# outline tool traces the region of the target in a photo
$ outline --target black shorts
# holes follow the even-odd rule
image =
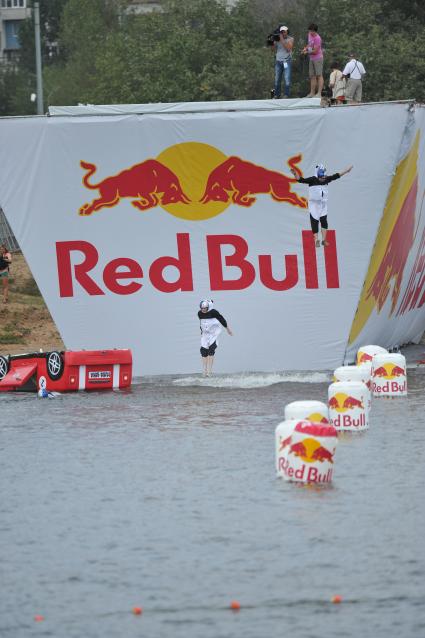
[[[319,220],[314,219],[311,214],[310,216],[311,228],[313,233],[316,234],[318,233],[319,225]],[[323,229],[327,229],[328,228],[327,215],[325,215],[320,217],[320,224]]]
[[[201,356],[204,357],[210,356],[214,356],[216,348],[217,348],[217,344],[218,343],[214,342],[208,347],[210,348],[205,348],[201,347],[200,350]]]

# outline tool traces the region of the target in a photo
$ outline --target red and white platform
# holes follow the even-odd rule
[[[130,349],[112,349],[114,350],[80,351],[57,351],[32,353],[4,356],[0,354],[0,391],[37,391],[44,388],[48,391],[64,392],[82,390],[98,390],[130,387],[132,377],[132,354]]]

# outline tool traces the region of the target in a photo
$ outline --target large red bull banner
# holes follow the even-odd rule
[[[419,339],[424,325],[424,224],[421,217],[424,187],[423,109],[406,104],[385,104],[326,109],[295,101],[281,107],[266,101],[210,104],[186,104],[174,109],[115,106],[65,109],[49,117],[0,119],[2,167],[0,178],[0,202],[68,349],[132,348],[135,374],[186,373],[199,370],[199,300],[208,296],[233,328],[234,337],[221,336],[216,358],[216,372],[332,369],[355,356],[356,344],[373,342],[387,347]],[[316,247],[310,227],[307,186],[298,182],[294,174],[309,177],[320,162],[331,175],[353,164],[352,172],[329,184],[327,246]]]

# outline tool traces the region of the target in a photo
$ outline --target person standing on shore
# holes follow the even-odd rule
[[[308,42],[306,47],[302,51],[303,54],[309,54],[309,66],[310,92],[306,97],[321,97],[324,82],[323,77],[323,61],[322,40],[318,32],[318,24],[313,23],[308,26]]]
[[[288,26],[281,26],[279,40],[274,44],[276,52],[275,71],[275,75],[274,98],[281,98],[281,90],[282,76],[284,80],[284,98],[290,98],[292,58],[292,52],[294,44],[294,38],[288,35]]]
[[[211,376],[215,351],[217,347],[217,339],[223,326],[231,337],[233,334],[225,319],[218,311],[213,308],[213,300],[205,299],[200,302],[200,309],[198,313],[198,317],[200,321],[201,339],[201,346],[200,350],[203,367],[203,376],[207,377]]]
[[[0,245],[0,277],[2,281],[3,289],[3,302],[4,304],[8,303],[9,279],[9,267],[12,261],[12,257],[7,247],[3,244],[4,245]]]
[[[352,170],[353,166],[349,167],[343,171],[327,176],[325,167],[321,164],[316,166],[316,176],[304,178],[297,172],[293,169],[290,170],[299,183],[303,183],[309,185],[309,208],[311,228],[314,238],[316,247],[320,247],[320,241],[318,236],[319,224],[320,223],[322,235],[322,245],[328,247],[329,243],[326,239],[328,224],[327,220],[328,184],[333,181],[341,177]]]

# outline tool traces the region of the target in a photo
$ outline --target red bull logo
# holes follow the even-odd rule
[[[373,370],[373,391],[374,395],[397,394],[406,394],[407,390],[406,371],[401,366],[390,363],[385,363]]]
[[[80,207],[79,212],[80,216],[88,216],[105,208],[113,208],[124,198],[130,199],[133,206],[143,212],[158,206],[175,216],[195,221],[209,218],[221,213],[231,204],[246,207],[252,206],[257,200],[257,195],[269,195],[274,202],[285,203],[304,209],[308,206],[306,198],[298,196],[291,188],[298,180],[283,173],[253,163],[236,156],[227,157],[219,150],[209,145],[193,142],[174,145],[166,149],[155,159],[151,158],[104,178],[96,183],[92,183],[91,178],[97,170],[97,165],[81,160],[80,165],[86,172],[81,182],[88,189],[98,191],[98,197]],[[288,159],[287,165],[302,175],[298,165],[302,158],[301,153]]]
[[[278,460],[278,468],[288,479],[312,483],[328,483],[332,481],[333,463],[337,433],[334,427],[327,424],[315,423],[305,420],[297,423],[292,434],[280,442],[279,451],[286,450]],[[316,437],[326,437],[330,445],[330,449],[321,443]],[[324,463],[323,469],[317,466]],[[300,434],[305,436],[299,441]]]
[[[291,190],[296,179],[283,173],[260,166],[235,156],[226,157],[220,150],[207,144],[188,142],[168,147],[155,158],[151,158],[95,181],[93,176],[98,170],[96,164],[80,161],[85,173],[81,179],[85,188],[98,191],[96,197],[79,208],[80,217],[90,218],[93,214],[118,205],[124,200],[128,200],[134,208],[142,212],[160,208],[173,216],[192,221],[205,220],[220,214],[231,204],[245,208],[253,205],[259,196],[267,195],[278,204],[286,203],[305,210],[308,201]],[[211,291],[233,291],[248,289],[256,280],[267,289],[282,292],[292,289],[300,282],[307,289],[319,289],[318,258],[324,260],[326,288],[340,288],[335,231],[329,230],[327,236],[328,244],[318,256],[310,229],[301,232],[300,254],[284,254],[273,257],[279,265],[273,263],[270,254],[252,255],[248,243],[242,236],[234,234],[206,235],[205,240]],[[176,233],[177,255],[160,256],[146,265],[133,258],[118,256],[103,265],[97,247],[88,241],[65,241],[56,243],[60,297],[73,297],[76,283],[90,296],[109,294],[128,295],[139,292],[147,280],[159,292],[192,292],[194,288],[192,264],[191,239],[189,233]],[[303,157],[299,154],[287,159],[288,166],[302,175],[298,165]],[[166,279],[165,272],[171,277],[175,275],[172,281]],[[95,278],[92,271],[100,272]]]
[[[331,412],[330,416],[330,420],[333,426],[338,429],[345,428],[365,428],[367,425],[364,402],[362,400],[344,393],[337,393],[330,397],[328,402],[329,408]],[[334,412],[339,413],[334,417]],[[351,412],[355,411],[354,416]]]

